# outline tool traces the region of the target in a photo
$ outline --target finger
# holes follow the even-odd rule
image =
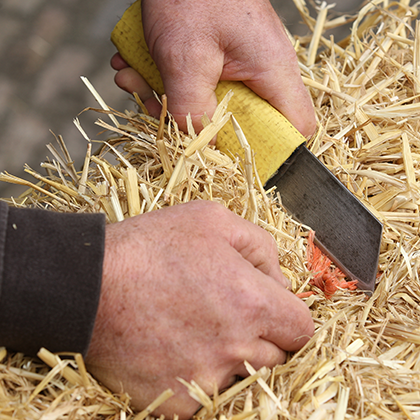
[[[115,83],[122,89],[132,94],[135,92],[137,93],[151,115],[156,118],[159,118],[160,114],[161,106],[155,96],[151,88],[139,73],[130,67],[126,67],[121,70],[119,70],[115,76]]]
[[[217,47],[214,51],[219,52],[219,57],[208,51],[194,51],[194,46],[191,47],[186,48],[178,54],[174,54],[169,57],[161,54],[159,49],[155,47],[157,52],[155,57],[156,63],[161,72],[165,92],[168,99],[168,110],[174,117],[182,131],[187,132],[186,116],[190,114],[194,128],[197,133],[201,131],[203,127],[201,119],[205,113],[211,119],[217,106],[217,101],[215,90],[218,83],[223,65],[223,58]]]
[[[171,79],[167,77],[164,81],[165,91],[168,98],[168,110],[174,117],[182,131],[187,132],[187,122],[186,118],[189,113],[196,133],[199,133],[203,128],[201,118],[205,113],[211,119],[217,106],[217,99],[214,91],[215,87],[205,82],[202,83],[198,80]]]
[[[256,268],[265,274],[271,277],[280,283],[284,288],[290,288],[291,283],[284,275],[281,270],[279,263],[277,244],[271,235],[261,228],[245,220],[241,219],[236,220],[235,216],[236,223],[241,224],[240,229],[233,229],[230,241],[231,245],[248,261]]]
[[[158,418],[162,416],[165,418],[170,419],[174,417],[174,413],[176,413],[178,420],[190,420],[200,407],[200,403],[196,401],[189,395],[186,387],[178,382],[171,384],[170,388],[175,392],[175,395],[167,400],[162,404],[155,410],[153,411],[153,415]],[[155,399],[159,396],[156,394]]]
[[[310,311],[304,302],[289,291],[283,288],[276,283],[272,281],[266,283],[267,288],[265,292],[267,300],[265,303],[266,315],[262,317],[260,326],[261,330],[260,338],[271,342],[281,349],[288,351],[296,351],[305,345],[314,334],[314,323]]]
[[[111,67],[115,70],[121,70],[127,67],[128,67],[128,65],[123,59],[119,53],[117,53],[119,52],[115,53],[111,59]]]
[[[249,345],[245,348],[241,358],[242,362],[237,366],[234,372],[237,376],[244,377],[250,376],[249,373],[243,361],[247,361],[254,369],[258,370],[264,367],[272,368],[278,365],[286,363],[287,353],[274,344],[265,340],[257,339],[253,345]]]

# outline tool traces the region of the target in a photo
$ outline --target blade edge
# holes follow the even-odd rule
[[[315,231],[315,236],[319,246],[343,272],[353,280],[358,280],[358,288],[373,291],[375,286],[382,232],[382,225],[379,221],[305,146],[301,146],[294,153],[279,169],[278,173],[273,176],[266,184],[266,189],[276,186],[280,193],[284,207],[300,222],[308,226]]]

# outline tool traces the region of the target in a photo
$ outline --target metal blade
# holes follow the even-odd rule
[[[382,225],[377,219],[305,146],[301,146],[293,154],[281,167],[277,173],[266,183],[266,189],[276,186],[280,192],[283,206],[299,221],[314,230],[317,244],[344,273],[353,280],[358,279],[358,288],[368,291],[374,291],[382,233]]]

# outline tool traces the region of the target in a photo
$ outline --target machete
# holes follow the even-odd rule
[[[231,90],[235,93],[229,103],[228,110],[235,116],[255,154],[255,160],[258,174],[266,189],[276,186],[280,192],[283,205],[298,221],[314,230],[316,243],[349,278],[358,281],[358,287],[363,290],[374,291],[382,232],[382,225],[373,215],[305,146],[306,140],[282,114],[240,82],[220,81],[216,89],[216,95],[219,101]],[[155,92],[161,95],[164,93],[163,83],[158,70],[150,54],[144,38],[141,13],[141,1],[137,0],[125,13],[112,32],[111,38],[124,60],[142,75]],[[218,134],[217,148],[230,155],[243,154],[231,124],[227,124]]]

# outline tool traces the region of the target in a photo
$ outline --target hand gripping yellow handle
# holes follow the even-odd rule
[[[254,151],[257,170],[263,184],[269,179],[288,158],[298,146],[306,140],[287,119],[266,101],[258,96],[241,82],[234,82],[220,81],[216,89],[216,95],[219,102],[230,89],[235,93],[229,103],[228,111],[232,112],[242,129],[251,147]],[[163,83],[159,72],[150,54],[144,38],[141,11],[141,1],[138,0],[128,8],[112,32],[111,39],[126,62],[143,76],[150,86],[160,95],[164,93]],[[218,133],[217,148],[223,152],[244,155],[230,122]]]

